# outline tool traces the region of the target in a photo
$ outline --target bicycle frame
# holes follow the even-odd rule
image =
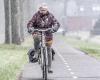
[[[44,60],[42,61],[41,62],[41,66],[43,73],[43,79],[46,80],[47,80],[47,70],[48,66],[47,68],[48,60],[47,50],[45,37],[45,32],[41,32],[40,47],[41,45],[41,60]]]
[[[46,57],[47,55],[47,50],[45,38],[45,34],[46,33],[42,32],[40,34],[40,47],[41,45],[40,50],[42,56],[43,52],[43,49],[46,49]]]
[[[47,49],[45,35],[45,31],[47,30],[41,30],[39,31],[40,35],[39,33],[40,39],[40,44],[41,48],[40,46],[40,52],[39,59],[41,67],[43,74],[43,79],[46,80],[47,80],[48,68],[48,56]]]

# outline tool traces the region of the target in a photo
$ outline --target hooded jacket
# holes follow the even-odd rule
[[[41,14],[39,11],[33,15],[32,19],[28,22],[27,27],[27,28],[32,27],[36,28],[37,29],[49,28],[53,28],[54,30],[54,32],[56,32],[60,26],[59,22],[58,22],[56,18],[55,20],[55,17],[49,12],[48,11],[45,15]],[[47,32],[47,34],[53,34],[48,32]]]

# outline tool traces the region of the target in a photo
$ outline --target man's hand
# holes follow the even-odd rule
[[[34,32],[34,28],[33,27],[29,27],[28,29],[28,33],[32,34]]]
[[[33,36],[33,40],[34,39],[38,38],[40,40],[41,37],[40,37],[39,33],[35,33],[31,36]]]
[[[52,29],[49,29],[48,32],[53,33],[54,33],[53,27]]]
[[[53,33],[57,31],[59,29],[57,28],[59,27],[56,26],[52,27],[52,28],[48,30],[48,32]]]

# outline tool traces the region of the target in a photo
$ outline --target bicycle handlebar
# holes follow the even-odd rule
[[[46,29],[33,29],[33,31],[44,32],[45,32],[52,29],[53,28],[48,28]]]

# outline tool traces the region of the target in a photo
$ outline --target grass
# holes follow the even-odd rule
[[[24,65],[25,64],[27,63],[27,52],[28,48],[23,47],[16,45],[9,45],[1,44],[0,47],[0,80],[16,80],[16,78],[19,72]]]
[[[89,55],[95,57],[95,58],[100,60],[100,44],[95,43],[88,41],[83,41],[75,38],[69,37],[65,38],[67,37],[63,37],[64,40],[66,40],[67,44],[71,45],[76,48],[81,50],[82,51],[83,51]]]

